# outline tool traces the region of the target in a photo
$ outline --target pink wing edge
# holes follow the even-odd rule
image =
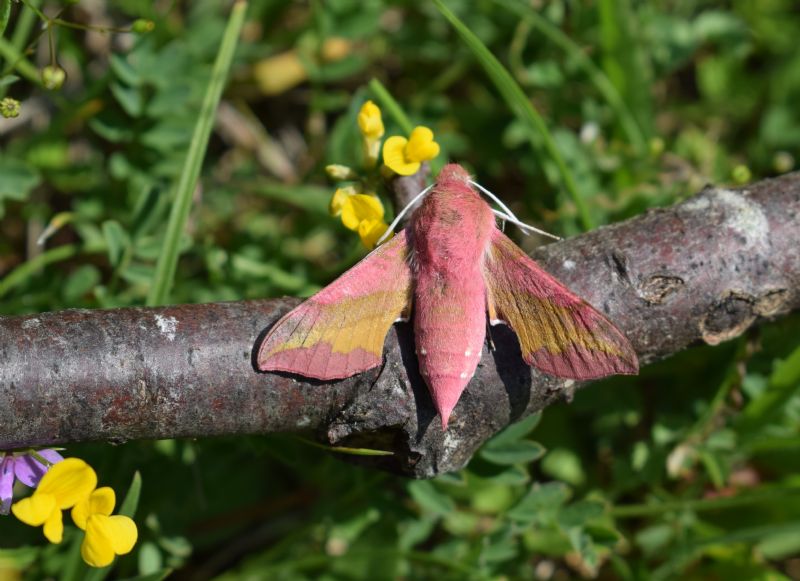
[[[409,247],[405,231],[401,231],[390,240],[377,248],[337,279],[278,320],[267,332],[260,344],[256,360],[258,370],[288,372],[320,380],[342,379],[378,366],[382,360],[382,351],[386,333],[393,322],[407,317],[410,310],[411,290],[411,270],[407,259]],[[382,291],[393,293],[407,292],[408,297],[398,313],[397,304],[386,304],[386,300],[375,306],[374,312],[385,314],[379,325],[373,324],[366,335],[367,345],[372,345],[380,351],[356,347],[346,352],[335,351],[329,342],[318,341],[308,345],[304,343],[323,311],[333,308],[348,308],[340,305],[348,299],[365,296]],[[351,313],[346,317],[339,316],[337,321],[340,325],[339,332],[347,333],[365,324],[357,322],[359,313]],[[300,346],[270,354],[276,346],[293,340],[300,341]],[[347,328],[342,323],[351,323]]]
[[[550,375],[567,379],[583,380],[596,379],[612,375],[635,375],[639,372],[638,360],[635,351],[627,338],[608,318],[542,268],[500,231],[493,232],[491,245],[498,261],[503,264],[502,268],[515,294],[529,293],[538,299],[547,301],[560,310],[566,310],[579,336],[568,342],[559,353],[553,353],[546,346],[526,354],[517,325],[500,313],[495,313],[491,324],[505,323],[519,336],[525,362]],[[598,346],[603,344],[617,353],[590,348],[579,343],[588,339]],[[556,324],[561,322],[554,310],[545,313],[544,319],[551,315],[550,321]],[[506,248],[513,244],[515,256],[509,256]],[[486,269],[486,277],[494,276]],[[491,287],[487,279],[487,290]],[[526,277],[532,282],[527,284]],[[490,308],[490,320],[493,315]]]

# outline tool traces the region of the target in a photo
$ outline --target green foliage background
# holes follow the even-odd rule
[[[462,162],[527,220],[566,236],[680,200],[708,183],[738,184],[792,170],[800,153],[800,13],[792,0],[529,2],[497,0],[423,2],[376,0],[252,1],[224,90],[223,109],[208,143],[198,190],[178,187],[231,8],[225,2],[176,3],[135,0],[77,3],[0,0],[0,94],[20,100],[23,115],[0,124],[0,314],[13,315],[72,307],[101,308],[171,302],[200,302],[313,293],[363,255],[359,240],[326,213],[332,187],[323,176],[326,163],[359,163],[355,114],[366,97],[381,101],[376,78],[413,121],[433,127],[445,158]],[[86,458],[122,496],[137,469],[143,477],[137,519],[142,537],[133,554],[118,560],[112,576],[155,579],[171,568],[175,579],[564,579],[578,576],[627,579],[715,578],[756,579],[800,578],[800,319],[793,315],[716,348],[698,347],[644,370],[640,377],[608,380],[496,436],[461,473],[419,483],[354,467],[288,436],[71,446],[66,453]],[[0,518],[0,578],[83,580],[76,530],[68,529],[63,545],[46,546],[40,533],[10,518]],[[166,295],[154,291],[159,257],[169,250],[181,252],[173,285]],[[171,207],[181,195],[190,203],[186,222],[169,248],[164,248]],[[270,81],[300,69],[299,83],[263,93],[264,60],[291,51],[289,61],[267,61]],[[85,30],[90,21],[124,27],[147,18],[156,25],[149,33],[101,33]],[[67,74],[63,88],[47,91],[39,74],[53,56]],[[34,6],[66,22],[43,32]],[[385,114],[388,133],[403,133],[399,119]],[[58,226],[42,246],[34,243],[50,223]]]

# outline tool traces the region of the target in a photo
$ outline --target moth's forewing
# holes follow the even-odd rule
[[[404,230],[374,251],[332,283],[279,320],[265,337],[259,349],[257,363],[259,369],[265,371],[285,371],[323,380],[345,378],[381,364],[384,339],[393,322],[409,315],[412,298],[412,275],[408,261],[409,247]]]
[[[493,234],[484,266],[490,316],[508,323],[518,336],[523,356],[527,363],[549,374],[560,377],[578,379],[590,379],[616,374],[634,374],[638,372],[638,359],[629,341],[608,319],[546,272],[500,231],[496,230]]]

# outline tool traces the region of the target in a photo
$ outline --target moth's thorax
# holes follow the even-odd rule
[[[433,189],[416,212],[412,220],[412,243],[416,257],[416,263],[438,271],[457,273],[480,268],[495,220],[490,207],[468,183],[469,176],[461,167],[446,166]]]

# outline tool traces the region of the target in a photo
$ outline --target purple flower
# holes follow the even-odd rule
[[[11,507],[13,494],[13,487],[15,479],[30,487],[35,488],[49,467],[41,463],[29,453],[16,455],[10,453],[0,457],[0,515],[8,515]],[[49,449],[37,450],[36,454],[53,464],[64,459],[57,451]]]

